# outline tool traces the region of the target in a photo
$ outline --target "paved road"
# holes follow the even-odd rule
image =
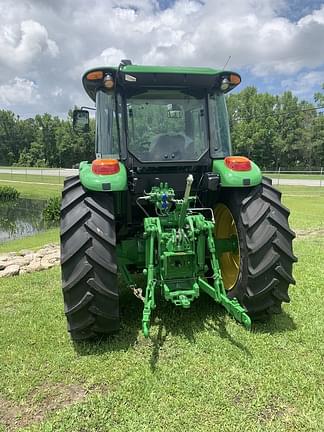
[[[66,177],[78,174],[78,170],[76,169],[64,169],[66,168],[58,169],[34,169],[30,168],[26,169],[10,169],[1,168],[0,173],[7,174],[18,174],[25,175],[26,173],[30,175],[36,175],[55,176],[59,176]]]
[[[72,176],[78,174],[78,169],[69,169],[65,168],[59,169],[47,169],[45,168],[41,170],[37,169],[27,168],[27,174],[34,175],[58,176],[65,177]],[[320,180],[299,179],[295,179],[280,179],[279,182],[280,185],[288,185],[311,186],[320,186],[324,187],[324,178],[321,183]],[[0,173],[9,174],[22,174],[22,175],[26,174],[26,169],[9,169],[1,168]],[[273,185],[277,185],[279,180],[275,178],[273,180]]]
[[[291,178],[293,179],[280,179],[278,184],[278,179],[272,179],[273,185],[291,185],[298,186],[296,185],[303,186],[320,186],[324,187],[324,178],[322,181],[318,180],[300,179],[295,179]]]

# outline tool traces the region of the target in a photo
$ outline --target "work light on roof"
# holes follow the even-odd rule
[[[106,74],[104,77],[103,82],[104,86],[108,89],[110,90],[111,89],[114,87],[114,82],[113,78],[110,74]]]
[[[228,79],[227,78],[223,78],[222,83],[221,81],[221,85],[220,87],[222,91],[225,91],[229,89],[230,85],[230,83]]]

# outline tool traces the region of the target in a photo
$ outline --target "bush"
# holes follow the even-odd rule
[[[20,192],[14,188],[10,186],[0,186],[0,202],[2,201],[6,201],[17,200],[19,197],[20,196]]]
[[[60,221],[60,216],[61,198],[57,196],[56,196],[49,199],[46,206],[43,211],[43,217],[46,222],[51,223],[56,223]]]

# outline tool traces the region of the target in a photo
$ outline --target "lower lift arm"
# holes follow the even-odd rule
[[[154,257],[154,243],[156,231],[152,226],[148,234],[149,238],[146,239],[146,255],[148,259],[146,272],[147,274],[147,284],[145,294],[143,315],[142,322],[142,330],[145,337],[149,337],[149,332],[151,311],[156,308],[155,297],[155,290],[157,282],[155,278]]]
[[[228,298],[223,283],[220,269],[217,257],[216,256],[216,251],[215,244],[213,236],[213,226],[214,225],[207,221],[208,225],[207,243],[210,254],[211,261],[211,265],[213,272],[214,286],[209,285],[206,281],[201,278],[198,279],[199,287],[209,295],[214,298],[214,300],[222,305],[227,311],[231,315],[239,322],[243,324],[246,329],[251,330],[251,320],[245,311],[236,298],[232,299]]]

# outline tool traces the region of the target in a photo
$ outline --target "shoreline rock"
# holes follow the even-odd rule
[[[60,263],[60,246],[56,244],[51,243],[41,247],[35,251],[24,249],[17,252],[0,253],[0,278],[14,276],[48,269]]]

